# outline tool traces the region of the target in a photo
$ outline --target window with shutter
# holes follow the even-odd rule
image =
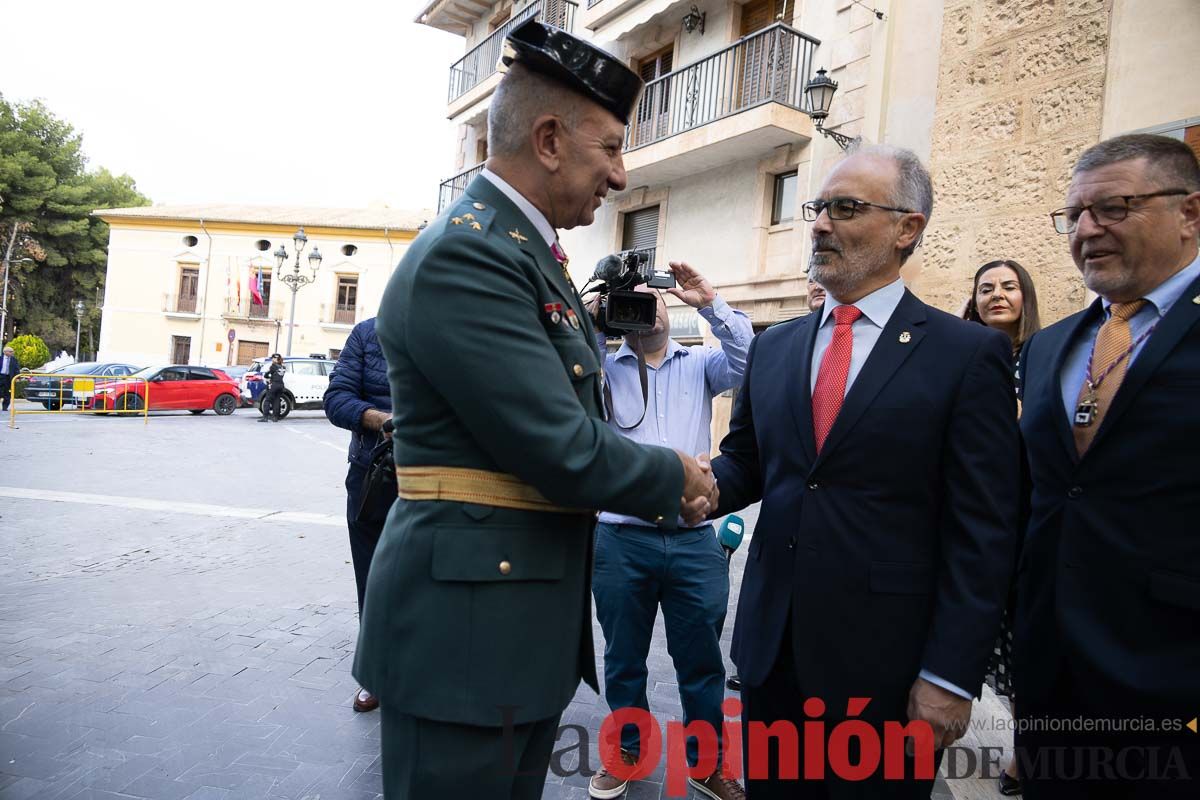
[[[654,140],[665,134],[668,120],[670,97],[670,79],[651,84],[652,82],[670,73],[673,65],[673,47],[668,47],[647,57],[639,62],[637,71],[647,86],[639,102],[636,113],[634,130],[631,137],[630,146],[637,146]]]
[[[656,246],[660,207],[656,205],[625,214],[622,246],[625,250],[651,248]]]
[[[777,37],[763,35],[742,44],[742,69],[741,94],[736,104],[740,108],[746,108],[772,97],[781,99],[787,95],[786,77],[790,72],[791,58],[790,48]],[[788,9],[788,0],[754,0],[742,7],[741,36],[747,37],[772,25],[777,21],[787,19]]]
[[[181,269],[176,311],[191,313],[195,313],[197,305],[198,287],[198,268],[185,267]]]

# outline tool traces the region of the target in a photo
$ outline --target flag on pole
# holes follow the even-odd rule
[[[251,276],[251,283],[250,288],[252,304],[265,305],[262,294],[264,286],[262,268],[259,264],[257,276],[257,281]]]

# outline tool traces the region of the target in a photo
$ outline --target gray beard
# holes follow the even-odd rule
[[[851,290],[867,281],[878,267],[869,263],[865,258],[849,258],[842,252],[843,263],[841,267],[835,268],[830,264],[824,263],[821,256],[814,255],[810,261],[808,277],[825,287],[827,294],[836,298],[840,295],[844,296]]]

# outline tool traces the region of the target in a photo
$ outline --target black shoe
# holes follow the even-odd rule
[[[740,678],[735,672],[726,679],[726,687],[731,690],[740,692],[742,687]]]
[[[1006,770],[1000,774],[998,785],[1000,794],[1006,796],[1016,796],[1022,794],[1022,787],[1020,779],[1012,777]]]
[[[265,417],[261,417],[257,422],[261,423],[265,423],[270,421],[269,418]]]

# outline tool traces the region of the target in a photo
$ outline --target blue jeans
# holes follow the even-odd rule
[[[606,701],[611,709],[632,708],[647,710],[647,658],[658,608],[662,606],[668,650],[675,667],[685,725],[695,720],[707,721],[720,738],[725,674],[718,638],[727,609],[729,589],[727,560],[711,526],[673,531],[640,526],[601,523],[597,526],[593,586],[597,615],[606,639],[604,664]],[[641,753],[637,728],[628,725],[622,731],[621,746],[635,755]],[[698,749],[696,740],[689,738],[686,749],[689,765],[696,765]]]

